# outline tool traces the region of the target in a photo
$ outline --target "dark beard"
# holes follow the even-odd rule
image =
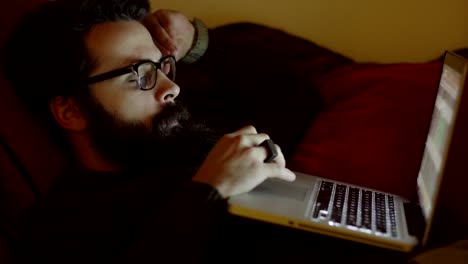
[[[176,103],[165,106],[162,111],[154,117],[150,128],[142,122],[124,122],[106,111],[100,104],[91,98],[86,104],[86,115],[88,123],[87,131],[92,145],[99,154],[103,156],[105,160],[122,170],[132,170],[177,169],[198,167],[219,138],[219,135],[200,122],[194,121],[185,107]],[[174,127],[168,127],[175,122],[179,123]]]

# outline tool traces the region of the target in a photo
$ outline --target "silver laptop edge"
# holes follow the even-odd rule
[[[399,227],[397,237],[392,237],[387,234],[379,234],[365,228],[360,228],[347,225],[334,223],[330,220],[330,216],[322,217],[319,219],[312,219],[313,202],[315,204],[321,181],[324,180],[352,187],[356,187],[363,190],[376,191],[374,190],[353,185],[321,178],[296,172],[296,181],[292,183],[286,183],[279,180],[272,179],[268,180],[257,189],[249,193],[232,197],[229,199],[229,211],[236,215],[291,227],[355,241],[401,251],[410,251],[417,243],[417,238],[409,235],[406,222],[404,210],[403,200],[399,199],[395,199],[395,207],[397,211],[397,224]],[[284,188],[292,190],[296,188],[297,192],[284,191]],[[278,194],[280,189],[283,189],[282,193]],[[375,217],[372,223],[375,226]]]

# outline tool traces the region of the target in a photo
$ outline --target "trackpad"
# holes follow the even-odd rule
[[[264,195],[279,196],[300,201],[304,201],[306,199],[308,188],[303,187],[295,185],[295,184],[284,181],[278,180],[267,180],[256,187],[252,192]]]

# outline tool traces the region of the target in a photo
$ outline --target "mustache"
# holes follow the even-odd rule
[[[174,124],[179,124],[173,130],[178,130],[182,127],[184,127],[186,123],[190,120],[191,116],[188,110],[184,105],[177,103],[172,103],[165,106],[162,111],[155,116],[152,121],[151,129],[151,133],[164,137],[169,135],[171,130],[169,127]]]

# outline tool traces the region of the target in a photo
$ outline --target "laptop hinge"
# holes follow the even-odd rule
[[[423,238],[426,227],[426,222],[424,217],[422,213],[422,208],[417,204],[408,202],[404,202],[404,209],[406,217],[408,229],[409,234],[416,237],[421,242]]]

